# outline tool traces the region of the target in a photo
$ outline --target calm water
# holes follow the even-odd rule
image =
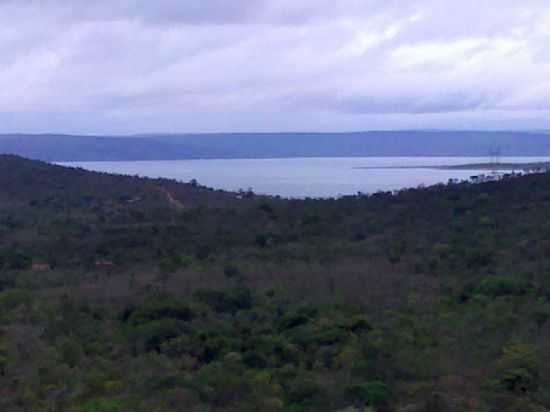
[[[360,192],[371,193],[381,190],[385,191],[447,182],[449,178],[458,179],[466,179],[472,175],[489,172],[476,170],[444,170],[417,168],[409,168],[413,166],[427,166],[487,163],[488,158],[403,157],[366,158],[304,158],[282,159],[243,159],[155,161],[105,162],[82,162],[62,163],[67,166],[80,167],[90,170],[141,176],[173,178],[182,181],[197,180],[200,184],[215,188],[234,191],[251,188],[258,194],[280,195],[286,197],[332,197]],[[519,162],[550,161],[549,157],[532,158],[512,157],[499,159],[503,162]],[[356,169],[362,167],[389,167],[404,166],[408,168],[378,169]]]

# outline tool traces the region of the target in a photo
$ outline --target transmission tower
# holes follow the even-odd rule
[[[489,154],[490,160],[491,170],[493,175],[497,175],[499,166],[500,165],[501,151],[500,147],[494,147],[489,150]]]

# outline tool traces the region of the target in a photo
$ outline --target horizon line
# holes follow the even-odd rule
[[[431,128],[421,128],[417,129],[369,129],[349,131],[247,131],[227,131],[205,132],[150,132],[128,133],[81,133],[49,132],[0,132],[0,137],[30,136],[31,137],[93,137],[116,138],[178,137],[179,136],[205,136],[228,135],[334,135],[346,135],[368,133],[401,133],[414,132],[437,133],[443,133],[447,132],[452,133],[522,133],[550,133],[550,129],[453,129]]]

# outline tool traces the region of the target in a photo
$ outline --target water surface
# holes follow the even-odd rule
[[[219,159],[197,160],[157,161],[76,162],[61,163],[68,166],[80,167],[90,170],[139,176],[171,178],[186,182],[195,179],[201,184],[214,188],[234,191],[252,189],[255,193],[293,197],[333,197],[351,194],[393,190],[447,182],[450,179],[467,179],[472,175],[489,173],[485,170],[452,170],[430,169],[421,166],[433,166],[487,163],[488,158],[472,157],[372,157],[356,158],[302,158],[280,159]],[[550,157],[501,157],[500,163],[522,163],[542,161],[550,161]]]

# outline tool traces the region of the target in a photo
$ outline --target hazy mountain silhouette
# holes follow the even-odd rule
[[[214,158],[267,158],[312,157],[401,156],[487,156],[490,151],[498,148],[503,156],[550,156],[550,134],[545,132],[495,132],[473,131],[371,131],[351,133],[233,133],[211,134],[159,134],[128,137],[106,136],[40,135],[14,134],[0,136],[0,152],[49,161],[97,161],[120,160],[164,160]]]

